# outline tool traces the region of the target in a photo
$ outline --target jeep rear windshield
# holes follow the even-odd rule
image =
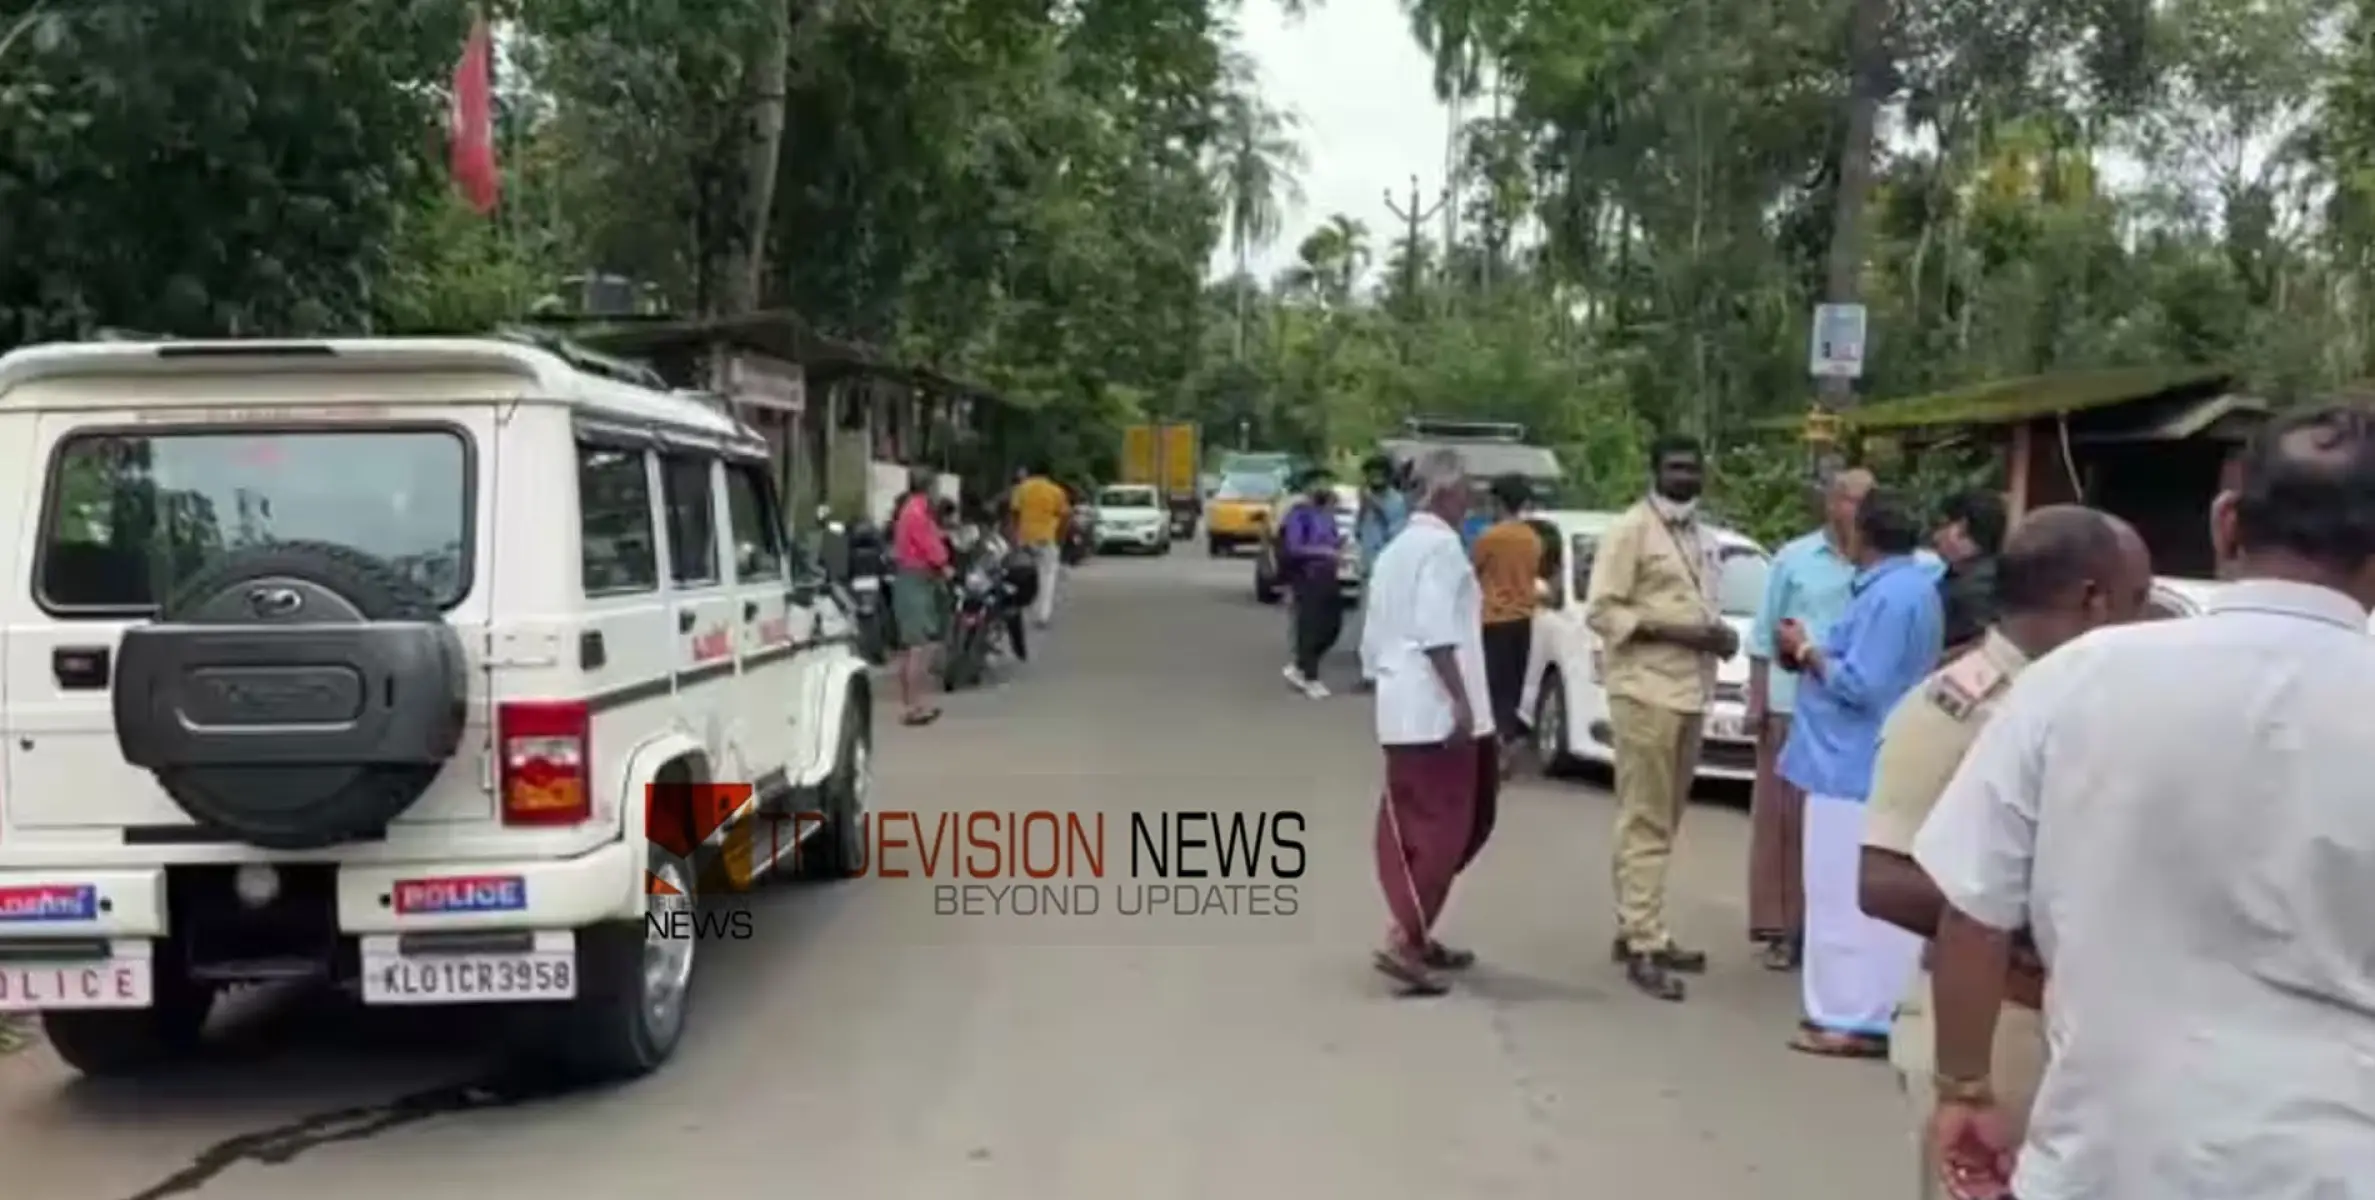
[[[467,447],[460,433],[447,429],[375,429],[367,431],[226,432],[214,430],[113,432],[70,435],[53,459],[46,522],[35,581],[37,597],[51,610],[100,612],[154,609],[199,570],[228,552],[281,541],[332,542],[385,561],[450,607],[465,592],[470,488]]]

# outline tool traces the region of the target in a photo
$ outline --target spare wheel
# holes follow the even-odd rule
[[[377,836],[422,795],[460,744],[468,695],[466,656],[459,636],[441,617],[434,597],[395,567],[349,546],[292,540],[232,551],[203,568],[167,599],[154,622],[128,630],[121,646],[112,697],[119,746],[128,762],[151,771],[179,806],[204,826],[269,849],[309,849]]]

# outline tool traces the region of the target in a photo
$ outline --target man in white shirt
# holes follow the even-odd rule
[[[1949,904],[1936,939],[1933,1145],[1949,1195],[2027,1200],[2362,1200],[2375,1196],[2375,720],[2375,642],[2365,628],[2375,597],[2375,416],[2332,407],[2286,416],[2264,432],[2212,509],[2212,540],[2232,582],[2201,617],[2096,630],[2054,651],[2019,678],[1914,840],[1913,855]],[[2015,1147],[1989,1077],[1990,1047],[2014,942],[2025,930],[2046,970],[2045,1021],[2052,1054],[2022,1143]]]
[[[1394,925],[1374,964],[1408,995],[1438,995],[1447,989],[1440,972],[1469,966],[1474,955],[1438,943],[1431,935],[1455,880],[1488,835],[1497,772],[1482,646],[1482,592],[1457,529],[1468,504],[1468,484],[1456,453],[1438,450],[1417,462],[1418,505],[1404,530],[1380,553],[1367,584],[1367,616],[1361,650],[1365,672],[1375,679],[1375,729],[1385,757],[1385,784],[1376,836],[1377,867]]]

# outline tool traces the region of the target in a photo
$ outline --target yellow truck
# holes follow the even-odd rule
[[[1155,486],[1170,516],[1171,535],[1177,539],[1193,538],[1201,505],[1199,482],[1200,439],[1198,427],[1190,423],[1143,423],[1125,427],[1120,483]]]

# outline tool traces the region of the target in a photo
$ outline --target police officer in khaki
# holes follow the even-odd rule
[[[2150,556],[2137,533],[2123,521],[2095,509],[2065,505],[2035,509],[2007,537],[1997,564],[1997,620],[1977,647],[1944,665],[1902,702],[1885,723],[1866,815],[1865,846],[1860,868],[1860,900],[1865,912],[1927,938],[1935,934],[1943,907],[1943,896],[1910,857],[1913,840],[1974,739],[2022,670],[2034,659],[2099,626],[2137,619],[2150,596]],[[2045,979],[2031,955],[2017,962],[1996,1032],[1992,1086],[2008,1112],[2026,1113],[2042,1076],[2047,1047],[2040,1010]],[[1925,969],[1897,1011],[1889,1050],[1911,1106],[1912,1144],[1920,1158],[1920,1197],[1930,1200],[1944,1193],[1926,1142],[1927,1118],[1933,1097],[1929,978]]]
[[[1651,491],[1619,517],[1599,541],[1586,591],[1586,623],[1599,640],[1612,729],[1617,807],[1612,869],[1617,918],[1612,954],[1637,989],[1661,999],[1679,1002],[1687,992],[1678,974],[1697,974],[1706,968],[1705,952],[1680,946],[1664,921],[1666,879],[1680,821],[1700,757],[1703,718],[1712,692],[1717,663],[1739,651],[1739,636],[1721,619],[1715,586],[1719,565],[1713,535],[1698,518],[1705,460],[1697,440],[1670,434],[1651,445]]]

